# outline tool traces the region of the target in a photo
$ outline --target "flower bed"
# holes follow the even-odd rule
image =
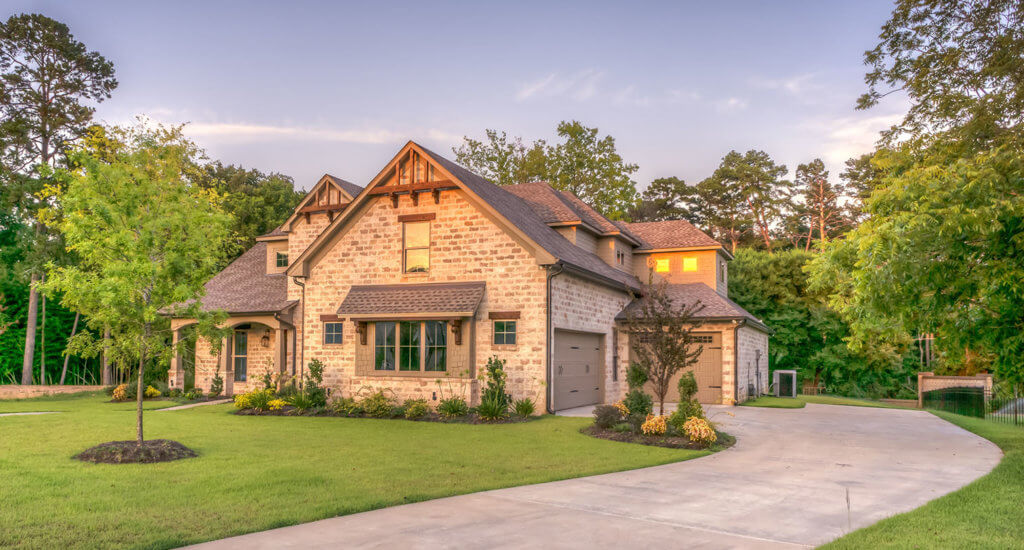
[[[706,449],[719,450],[730,447],[735,444],[735,438],[723,432],[717,432],[717,441],[709,447],[701,443],[694,442],[683,435],[669,436],[665,435],[655,436],[604,429],[592,425],[581,429],[581,433],[599,438],[613,441],[679,449],[701,450]]]

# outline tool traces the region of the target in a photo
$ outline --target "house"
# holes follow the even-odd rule
[[[703,403],[735,403],[766,390],[769,328],[728,298],[728,250],[686,221],[627,223],[610,221],[573,195],[539,182],[500,187],[411,141],[363,188],[329,175],[322,177],[283,225],[257,239],[257,244],[208,282],[202,308],[226,310],[233,334],[215,355],[207,341],[196,343],[193,383],[205,389],[220,371],[228,395],[259,387],[263,372],[301,375],[311,359],[324,362],[324,385],[345,396],[385,388],[400,398],[427,398],[431,403],[454,394],[478,403],[482,383],[478,377],[489,356],[507,360],[508,387],[515,398],[528,397],[549,411],[618,400],[626,391],[624,371],[629,359],[629,336],[622,321],[651,268],[680,302],[702,301],[705,320],[698,337],[705,349],[695,370]],[[171,363],[171,385],[181,388],[189,375],[181,356]],[[186,334],[195,321],[172,318],[175,340]]]

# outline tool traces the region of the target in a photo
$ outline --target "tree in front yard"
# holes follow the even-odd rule
[[[663,282],[656,282],[652,279],[643,289],[643,294],[628,311],[627,321],[631,346],[636,358],[632,365],[644,374],[651,385],[659,404],[660,414],[664,415],[664,402],[674,376],[697,362],[703,348],[694,344],[693,332],[701,326],[702,322],[696,315],[705,307],[699,300],[689,304],[677,304],[667,292],[667,285]]]
[[[70,156],[76,169],[58,174],[66,180],[66,190],[58,197],[63,208],[55,226],[62,232],[67,247],[81,259],[76,266],[51,267],[44,291],[62,294],[64,304],[83,313],[97,334],[108,329],[119,352],[138,362],[137,421],[137,447],[143,444],[142,403],[144,392],[144,368],[148,359],[167,360],[174,351],[167,344],[170,335],[164,313],[177,304],[185,304],[174,313],[200,319],[199,330],[211,335],[219,315],[201,312],[198,303],[203,293],[203,284],[214,274],[227,250],[229,218],[220,208],[220,196],[194,183],[199,149],[182,136],[180,128],[138,126],[131,128],[114,128],[92,134],[84,147]],[[74,344],[84,352],[97,352],[104,344],[85,334]]]

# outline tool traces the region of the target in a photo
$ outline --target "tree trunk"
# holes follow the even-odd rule
[[[108,327],[104,332],[104,350],[102,354],[101,367],[101,383],[105,386],[113,385],[113,375],[108,353],[110,337],[110,330]]]
[[[47,383],[45,374],[46,370],[45,330],[46,320],[46,307],[47,299],[45,295],[42,295],[40,334],[40,385],[46,385]]]
[[[64,385],[68,368],[70,355],[68,353],[66,345],[65,352],[65,356],[60,381],[60,385]],[[76,333],[80,315],[77,311],[74,319],[71,334],[68,339],[69,344]]]
[[[39,294],[35,287],[38,280],[38,275],[33,273],[31,276],[26,328],[26,335],[23,362],[23,367],[21,379],[21,384],[26,385],[32,384],[33,380],[33,371],[35,344],[37,323]]]
[[[143,443],[143,410],[144,384],[143,380],[145,355],[144,351],[140,352],[138,375],[137,394],[137,446],[141,447]],[[148,327],[146,331],[148,334]]]

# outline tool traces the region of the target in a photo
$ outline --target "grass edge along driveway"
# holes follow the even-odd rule
[[[827,549],[892,548],[1024,548],[1024,517],[1022,513],[1024,498],[1024,427],[1000,424],[985,420],[935,411],[929,411],[937,416],[993,442],[1003,450],[1004,456],[1000,463],[989,473],[959,490],[934,500],[912,511],[897,515],[856,531],[822,547]]]
[[[162,464],[123,465],[85,464],[69,458],[83,449],[104,441],[132,439],[134,432],[134,403],[109,403],[105,395],[89,394],[0,402],[0,412],[58,411],[62,414],[0,417],[0,479],[6,480],[0,516],[0,548],[168,548],[390,506],[473,492],[648,467],[704,456],[709,452],[658,448],[600,440],[578,433],[590,418],[546,417],[526,423],[502,425],[469,425],[386,420],[303,417],[258,417],[233,415],[229,404],[146,414],[147,438],[177,439],[198,452],[200,457]],[[147,402],[147,408],[168,407],[172,402]]]

